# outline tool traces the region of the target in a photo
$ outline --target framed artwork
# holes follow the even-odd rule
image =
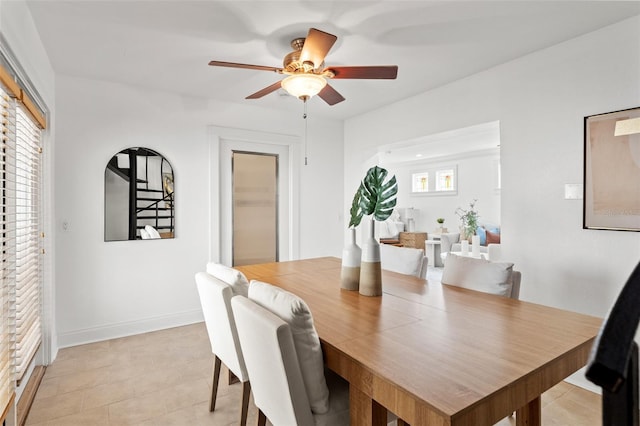
[[[411,173],[411,195],[453,195],[457,194],[457,165],[449,165],[445,166],[424,168],[420,170]]]
[[[584,117],[584,182],[583,229],[640,231],[640,107]]]
[[[412,193],[424,193],[429,192],[429,172],[419,172],[417,173],[412,173]]]

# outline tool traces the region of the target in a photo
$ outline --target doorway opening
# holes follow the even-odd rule
[[[237,266],[278,261],[278,155],[265,153],[233,151],[232,156],[232,220],[233,226],[232,265]]]
[[[410,207],[416,230],[429,233],[446,232],[457,232],[460,225],[460,219],[455,213],[457,208],[468,208],[470,202],[477,200],[476,206],[480,216],[480,224],[501,230],[501,148],[500,121],[492,121],[390,144],[378,147],[377,160],[379,165],[386,168],[390,174],[395,174],[398,182],[397,209],[407,230],[408,219],[403,212]],[[438,186],[443,184],[438,180],[449,171],[453,171],[455,182],[455,190],[438,190]],[[422,177],[426,180],[424,190],[416,185]],[[438,218],[444,219],[444,226],[437,222]]]
[[[234,239],[232,158],[235,153],[246,153],[275,156],[277,160],[277,221],[276,254],[278,262],[297,259],[299,255],[300,193],[300,166],[302,159],[300,149],[300,139],[294,136],[220,127],[211,127],[210,174],[210,224],[209,259],[231,267],[234,263],[233,254]],[[256,237],[250,237],[255,241]]]

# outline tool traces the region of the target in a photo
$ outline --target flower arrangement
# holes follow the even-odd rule
[[[353,270],[349,263],[356,264],[358,260],[348,257],[353,254],[346,249],[343,253],[343,259],[341,277],[341,288],[352,290],[358,289],[363,296],[380,296],[382,292],[382,275],[379,243],[375,239],[375,221],[384,221],[391,215],[396,204],[398,187],[395,175],[385,181],[388,174],[387,169],[375,166],[368,170],[364,178],[361,182],[354,196],[350,210],[349,228],[352,234],[352,241],[355,241],[355,229],[360,223],[364,215],[372,217],[369,223],[369,236],[363,242],[360,260],[358,264],[359,278],[359,283],[350,274]]]
[[[474,210],[477,199],[474,199],[469,205],[469,209],[466,210],[459,207],[455,210],[455,213],[460,219],[465,238],[469,238],[476,234],[476,230],[478,226],[478,220],[479,216],[477,211]]]

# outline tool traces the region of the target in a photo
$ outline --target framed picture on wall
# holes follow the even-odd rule
[[[411,195],[457,195],[457,165],[447,165],[449,166],[429,167],[418,170],[411,173]]]
[[[584,190],[583,229],[640,231],[640,107],[584,117]]]

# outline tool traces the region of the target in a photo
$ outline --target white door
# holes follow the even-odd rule
[[[232,246],[232,266],[237,266],[278,261],[278,156],[273,154],[234,151],[232,157],[232,221],[233,225]]]

